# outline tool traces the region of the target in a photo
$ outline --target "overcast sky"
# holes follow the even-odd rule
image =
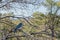
[[[0,9],[1,14],[2,13],[6,13],[9,12],[7,13],[12,12],[16,15],[19,15],[30,16],[34,13],[32,12],[40,11],[38,12],[46,13],[47,11],[45,10],[47,10],[44,6],[40,5],[38,6],[30,4],[26,4],[18,3],[10,3],[11,9],[8,10],[4,9]],[[44,0],[39,0],[36,2],[40,2],[40,3]],[[22,7],[23,5],[24,7]],[[24,6],[24,5],[25,5],[26,6]]]
[[[10,9],[9,10],[6,10],[6,8],[3,9],[0,8],[0,11],[1,13],[7,13],[8,12],[9,13],[9,12],[13,12],[15,15],[25,15],[25,16],[31,16],[33,12],[37,11],[44,12],[44,13],[46,12],[46,8],[43,7],[43,6],[39,7],[40,5],[37,7],[36,5],[32,5],[32,4],[26,4],[26,5],[25,4],[24,5],[20,3],[10,3],[11,6],[13,7]],[[42,2],[43,0],[38,0],[38,1],[37,0],[35,4],[37,4],[39,2],[39,3]],[[25,5],[25,7],[21,7]],[[35,2],[31,0],[32,2]],[[3,0],[4,1],[4,0]],[[39,7],[39,8],[38,7]]]

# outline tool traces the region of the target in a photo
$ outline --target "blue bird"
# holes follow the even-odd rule
[[[15,33],[17,30],[23,26],[23,24],[21,23],[19,23],[14,30]]]

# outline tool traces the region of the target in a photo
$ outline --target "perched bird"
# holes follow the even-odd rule
[[[23,24],[21,23],[19,23],[14,30],[15,33],[17,30],[23,26]]]

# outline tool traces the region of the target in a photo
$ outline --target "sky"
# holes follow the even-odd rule
[[[13,2],[15,3],[10,3],[10,7],[11,5],[10,9],[7,10],[7,8],[2,9],[1,7],[0,12],[3,13],[9,13],[13,12],[15,15],[19,15],[30,16],[35,12],[38,11],[44,13],[48,12],[47,11],[47,7],[46,9],[45,7],[41,5],[35,6],[37,5],[27,4],[17,3]],[[40,3],[45,0],[39,0],[36,2],[40,2]],[[56,0],[56,1],[57,1],[58,0]],[[24,7],[23,8],[23,6],[24,6]]]
[[[4,9],[1,8],[0,11],[1,13],[7,13],[8,12],[9,13],[9,12],[13,12],[15,15],[24,15],[24,16],[31,16],[34,12],[39,11],[45,13],[46,12],[46,8],[40,5],[38,7],[36,5],[32,5],[32,4],[26,4],[26,5],[24,4],[24,5],[22,5],[21,3],[10,3],[11,6],[11,9],[8,10],[5,8]],[[43,0],[39,0],[36,2],[37,5],[37,2],[42,2]],[[23,8],[22,6],[24,6]],[[3,0],[4,1],[4,0]],[[25,5],[25,6],[24,5]],[[38,8],[39,7],[39,8]]]

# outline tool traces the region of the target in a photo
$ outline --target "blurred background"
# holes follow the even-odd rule
[[[60,40],[60,0],[0,0],[0,40]],[[15,29],[16,32],[14,32]],[[23,24],[20,24],[21,23]]]

